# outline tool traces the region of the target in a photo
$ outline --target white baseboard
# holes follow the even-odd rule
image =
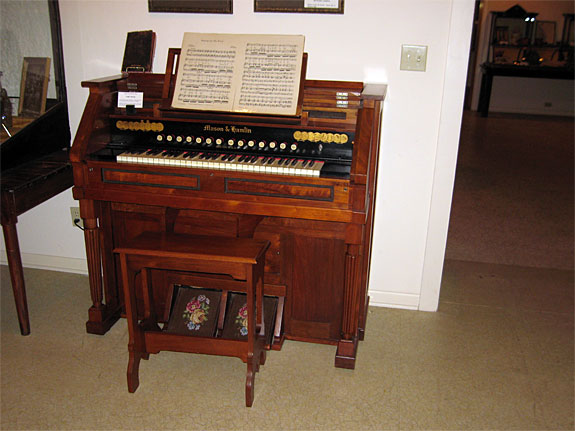
[[[392,308],[396,308],[412,310],[418,310],[420,295],[391,292],[369,291],[370,300],[368,305],[373,306]]]
[[[517,107],[517,108],[505,106],[498,106],[495,104],[489,105],[489,113],[503,113],[512,114],[535,115],[549,116],[570,117],[574,117],[574,111],[554,110],[542,108],[533,108]]]
[[[21,256],[23,267],[49,270],[82,274],[88,275],[86,259],[83,259],[64,257],[36,254],[26,253],[22,253]],[[5,251],[3,249],[0,258],[0,263],[6,265],[7,265],[7,259]]]
[[[23,267],[56,271],[75,273],[87,275],[87,261],[83,259],[45,255],[26,253],[21,253]],[[413,310],[417,310],[419,303],[419,295],[391,292],[369,291],[370,301],[369,305],[372,306]],[[0,264],[8,265],[5,252],[3,249],[0,258]]]

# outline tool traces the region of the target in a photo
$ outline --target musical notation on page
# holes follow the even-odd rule
[[[304,36],[295,35],[248,35],[185,33],[181,51],[174,95],[172,102],[173,108],[283,115],[295,115],[297,111],[303,59]]]

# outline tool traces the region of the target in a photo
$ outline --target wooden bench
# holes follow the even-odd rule
[[[116,248],[114,252],[119,255],[129,336],[129,360],[127,374],[128,390],[133,393],[139,385],[139,360],[149,358],[149,354],[164,351],[171,351],[231,356],[237,357],[247,363],[245,394],[247,407],[253,404],[255,374],[265,362],[265,340],[263,314],[263,276],[266,250],[270,247],[268,241],[245,238],[233,238],[164,233],[146,232]],[[234,290],[245,291],[247,295],[247,341],[221,338],[184,335],[169,332],[160,327],[155,311],[153,289],[150,273],[152,269],[195,273],[233,279]],[[137,294],[138,288],[139,303],[143,310],[138,310]],[[138,274],[140,283],[134,283]],[[230,285],[229,280],[224,285]]]

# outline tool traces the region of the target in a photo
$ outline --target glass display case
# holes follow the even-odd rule
[[[537,59],[532,56],[532,47],[535,33],[537,13],[526,12],[521,6],[517,5],[504,12],[492,12],[492,22],[491,29],[488,61],[497,64],[517,64],[524,61],[530,64],[538,63],[539,57]]]
[[[487,63],[494,65],[525,66],[540,66],[563,67],[573,63],[573,14],[565,14],[561,39],[557,37],[558,28],[556,21],[537,20],[538,13],[525,11],[521,6],[516,5],[504,12],[492,12],[488,58]]]
[[[489,40],[489,49],[487,63],[494,65],[529,66],[573,67],[573,14],[564,14],[563,27],[560,40],[557,36],[558,32],[557,23],[553,21],[538,20],[536,12],[527,12],[520,5],[516,5],[504,12],[492,12],[491,28]]]
[[[478,105],[478,110],[484,118],[488,115],[493,80],[495,76],[574,80],[573,67],[573,14],[565,14],[564,26],[561,39],[557,39],[557,27],[554,21],[537,20],[538,13],[525,11],[521,6],[516,5],[504,12],[491,12],[491,26],[488,40],[489,44],[487,61],[481,64],[482,75]]]

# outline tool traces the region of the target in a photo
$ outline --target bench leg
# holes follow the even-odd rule
[[[266,356],[266,351],[264,345],[264,338],[262,337],[256,341],[256,345],[255,350],[253,356],[248,357],[247,363],[246,384],[246,406],[251,407],[253,403],[254,397],[254,392],[255,376],[258,371],[259,373],[260,366],[265,364]]]
[[[260,365],[264,365],[266,360],[264,324],[263,289],[263,279],[264,257],[257,264],[252,266],[248,276],[247,282],[248,338],[247,373],[246,374],[246,406],[251,408],[254,398],[254,390],[255,374],[259,371]]]
[[[128,345],[129,357],[127,372],[127,377],[128,389],[131,394],[139,387],[139,365],[141,359],[148,359],[149,355],[146,351],[143,331],[138,321],[135,290],[136,286],[134,284],[135,274],[129,270],[126,255],[122,253],[120,255],[120,261],[126,313],[126,317],[129,333],[129,341]],[[145,286],[145,291],[148,288],[149,276],[147,268],[143,268],[141,274],[142,281]]]
[[[128,367],[127,372],[127,377],[128,389],[130,393],[135,392],[139,385],[139,364],[142,357],[141,353],[133,350],[132,346],[130,346]]]
[[[253,358],[248,360],[247,366],[246,381],[245,391],[246,405],[247,407],[251,407],[253,403],[254,399],[254,392],[255,374],[256,372],[254,363]]]

